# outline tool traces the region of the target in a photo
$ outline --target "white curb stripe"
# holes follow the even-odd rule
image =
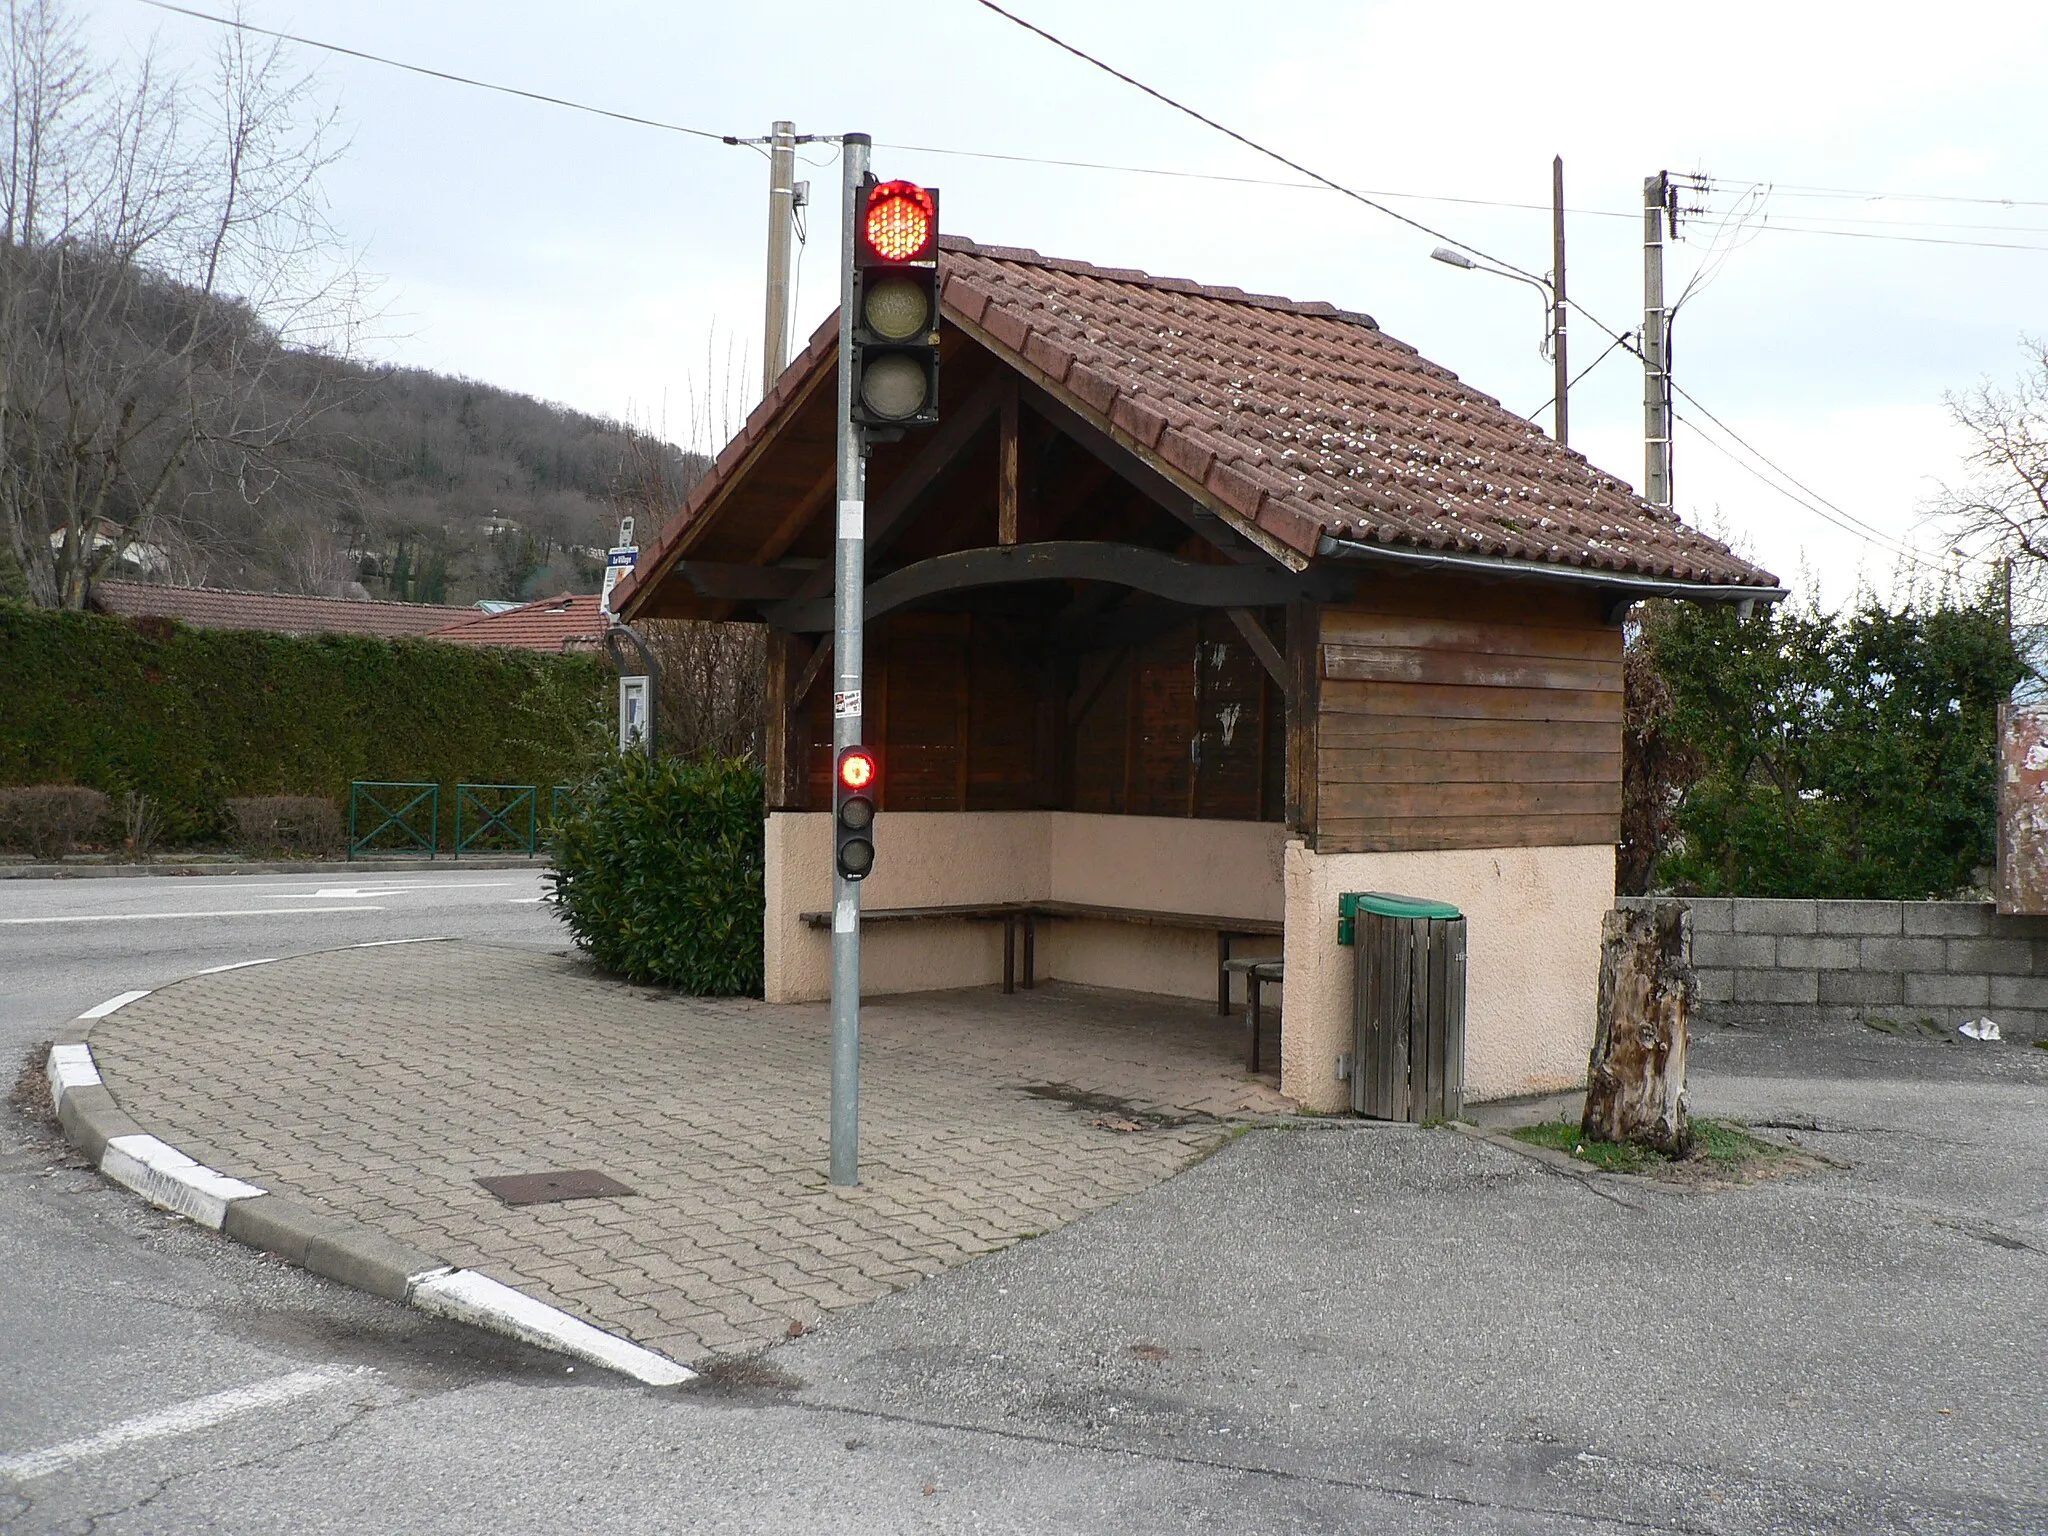
[[[134,1134],[112,1138],[107,1144],[100,1163],[102,1173],[157,1205],[176,1212],[216,1231],[223,1226],[228,1205],[235,1200],[266,1194],[266,1190],[206,1167],[150,1134]]]
[[[60,1110],[65,1094],[75,1088],[102,1084],[88,1044],[77,1043],[53,1046],[49,1055],[46,1071],[53,1107]]]
[[[130,1003],[137,1001],[150,995],[150,989],[142,989],[122,993],[79,1015],[80,1020],[95,1020],[102,1019]]]
[[[355,948],[384,947],[409,944],[452,941],[452,936],[423,936],[417,937],[355,943],[346,947]],[[350,910],[374,910],[366,908],[347,909]]]
[[[663,1356],[613,1336],[561,1310],[538,1301],[475,1271],[457,1270],[415,1278],[409,1286],[409,1301],[423,1311],[481,1327],[612,1369],[652,1386],[670,1386],[693,1379],[697,1373]]]
[[[276,963],[276,956],[230,963],[200,970],[190,974],[194,976],[214,975],[245,968]]]
[[[0,1476],[20,1481],[35,1479],[136,1443],[195,1432],[255,1410],[273,1407],[319,1392],[344,1381],[368,1374],[367,1368],[330,1366],[303,1370],[193,1400],[118,1423],[98,1433],[31,1452],[0,1458]]]

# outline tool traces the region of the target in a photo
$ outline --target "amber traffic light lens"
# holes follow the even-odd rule
[[[923,285],[908,278],[891,277],[871,285],[865,294],[863,316],[867,327],[878,335],[893,341],[905,340],[929,330],[929,305]]]
[[[866,242],[875,255],[888,263],[916,260],[928,257],[936,222],[935,200],[927,190],[905,180],[877,184],[870,193],[864,224]]]

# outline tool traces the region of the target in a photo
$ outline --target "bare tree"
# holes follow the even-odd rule
[[[1939,513],[1952,520],[1962,541],[1987,553],[1997,549],[2010,559],[2013,585],[2022,593],[2031,595],[2036,606],[2048,601],[2048,343],[2030,337],[2021,344],[2027,361],[2017,381],[2008,388],[1986,380],[1970,391],[1946,398],[1952,418],[1972,435],[1974,446],[1968,457],[1969,473],[1962,485],[1944,487],[1937,504]]]
[[[0,162],[0,522],[37,603],[82,607],[91,581],[153,536],[185,549],[212,542],[287,481],[307,476],[339,490],[333,471],[300,449],[311,424],[333,405],[340,371],[322,364],[349,351],[362,315],[360,284],[324,214],[317,179],[335,157],[333,125],[279,46],[229,28],[210,77],[201,83],[168,72],[152,52],[120,75],[92,61],[64,0],[7,0],[0,72],[7,135]]]

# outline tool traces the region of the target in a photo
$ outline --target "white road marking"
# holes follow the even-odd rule
[[[150,995],[148,989],[127,991],[103,1002],[81,1014],[80,1019],[102,1019],[130,1003],[141,999]]]
[[[181,911],[173,912],[96,914],[0,919],[0,925],[50,925],[54,924],[198,918],[277,916],[280,909],[243,909],[238,910]],[[386,909],[376,906],[347,905],[303,908],[293,909],[305,913],[368,911],[381,911]]]
[[[250,1412],[277,1407],[369,1373],[367,1368],[329,1366],[299,1371],[200,1398],[123,1421],[97,1433],[39,1450],[0,1458],[0,1476],[21,1481],[39,1478],[137,1443],[197,1432]]]
[[[476,890],[514,886],[520,882],[454,882],[448,883],[392,885],[388,886],[323,888],[316,891],[265,893],[266,899],[353,899],[383,897],[422,891],[455,890]]]
[[[545,900],[545,896],[533,896],[535,897],[509,899],[509,904],[535,904]]]

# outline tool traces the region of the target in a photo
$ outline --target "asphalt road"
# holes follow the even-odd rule
[[[0,1051],[10,1064],[34,1041],[116,992],[160,984],[209,966],[373,940],[441,934],[561,948],[569,943],[559,923],[541,901],[541,873],[525,870],[462,872],[457,865],[373,878],[347,870],[328,876],[209,876],[0,880]]]
[[[1838,1165],[1822,1174],[1719,1194],[1586,1182],[1448,1130],[1340,1126],[1250,1134],[1182,1177],[1088,1219],[845,1315],[746,1368],[675,1391],[644,1390],[353,1294],[141,1207],[12,1113],[0,1119],[0,1530],[11,1532],[1014,1532],[1824,1532],[2035,1533],[2048,1528],[2048,1185],[2048,1052],[1844,1038],[1707,1037],[1695,1044],[1695,1104],[1774,1123]],[[0,884],[0,918],[256,912],[0,926],[0,1026],[18,1047],[103,997],[209,965],[343,942],[448,932],[561,945],[524,872],[369,883],[295,879]]]

